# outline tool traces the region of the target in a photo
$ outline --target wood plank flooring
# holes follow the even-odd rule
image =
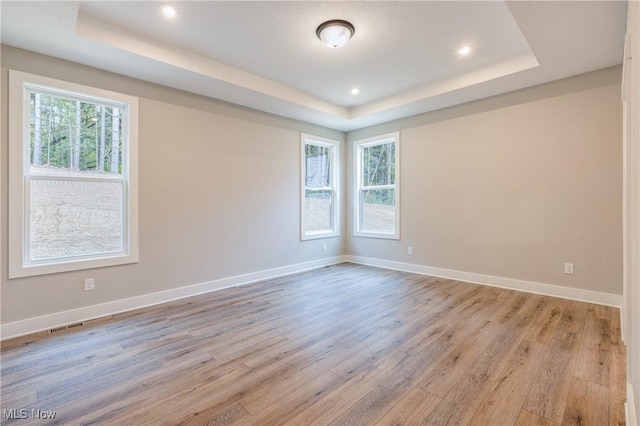
[[[83,327],[52,334],[43,333],[3,342],[1,352],[2,424],[185,425],[420,425],[624,425],[625,377],[625,348],[621,341],[618,309],[407,273],[349,264],[341,264],[251,285],[233,288],[92,321]],[[55,419],[35,418],[44,415],[55,410]]]

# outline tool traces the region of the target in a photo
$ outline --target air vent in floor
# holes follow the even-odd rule
[[[77,323],[69,324],[67,325],[53,328],[49,330],[49,333],[55,333],[68,330],[75,328],[84,326],[85,324],[84,322],[81,322]]]

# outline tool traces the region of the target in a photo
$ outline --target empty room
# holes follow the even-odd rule
[[[5,1],[0,2],[1,31],[0,266],[0,403],[2,424],[191,425],[637,425],[640,412],[640,1]]]

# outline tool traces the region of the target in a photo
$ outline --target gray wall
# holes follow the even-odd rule
[[[401,130],[402,216],[400,241],[354,238],[351,231],[351,203],[343,203],[343,237],[303,242],[299,240],[299,132],[343,140],[343,133],[281,118],[5,46],[2,50],[2,123],[7,123],[7,68],[11,68],[140,96],[140,260],[139,264],[11,280],[6,279],[7,245],[7,127],[2,128],[2,323],[10,322],[232,276],[343,254],[350,254],[599,291],[621,295],[621,145],[620,68],[609,69],[348,134],[349,141],[394,130]],[[344,184],[353,173],[351,145],[345,144],[342,157],[345,162]],[[82,292],[82,280],[88,276],[96,277],[96,292]],[[563,262],[574,262],[576,275],[563,275]],[[415,255],[407,256],[406,246],[414,246]],[[329,243],[327,252],[320,250],[323,242]],[[348,187],[343,202],[353,193]]]
[[[2,45],[2,124],[7,123],[7,88],[9,68],[139,96],[139,181],[140,263],[130,265],[7,280],[7,158],[8,128],[2,125],[2,286],[2,323],[10,322],[223,278],[344,254],[344,237],[300,242],[299,218],[300,182],[300,131],[343,141],[344,133],[269,115],[9,47]],[[96,291],[82,291],[83,278],[96,277]],[[327,251],[322,251],[322,243],[327,243]]]
[[[635,401],[629,401],[631,407],[635,407],[636,417],[640,415],[640,184],[640,23],[640,2],[628,2],[627,17],[627,37],[625,49],[625,89],[626,101],[625,144],[625,184],[625,279],[624,300],[625,318],[625,342],[627,346],[627,376],[629,384],[632,385]]]
[[[347,250],[349,254],[487,275],[558,285],[622,295],[622,165],[620,81],[621,69],[616,67],[584,75],[348,134],[349,176],[353,176],[353,140],[400,129],[401,209],[401,240],[395,241],[349,237]],[[564,262],[575,263],[575,275],[564,274]],[[408,246],[413,247],[414,255],[407,255]]]

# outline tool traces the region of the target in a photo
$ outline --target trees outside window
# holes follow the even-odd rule
[[[355,225],[355,236],[399,239],[399,195],[398,191],[399,179],[399,133],[394,133],[355,142],[356,176]]]
[[[10,172],[9,184],[10,196],[10,277],[16,277],[132,262],[137,261],[137,98],[33,75],[10,71],[10,103],[13,111],[22,113],[13,115],[10,124],[10,160],[15,166]]]
[[[301,236],[302,240],[339,236],[338,182],[339,154],[339,145],[337,141],[303,134],[301,138],[301,168],[302,172],[301,199]]]

